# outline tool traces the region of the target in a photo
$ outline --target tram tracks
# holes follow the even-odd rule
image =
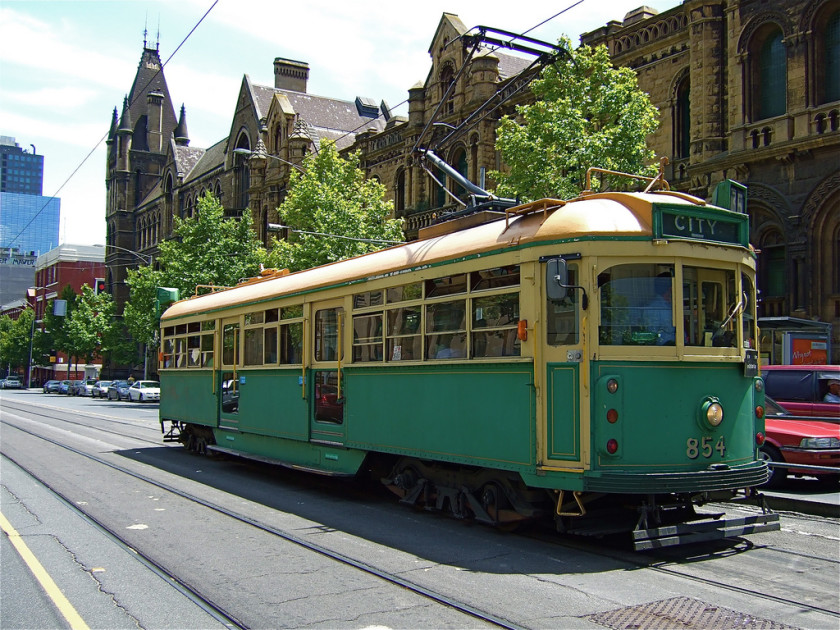
[[[250,517],[103,458],[83,451],[5,420],[3,424],[74,454],[143,482],[268,534],[381,580],[391,585],[398,586],[424,598],[495,627],[517,630],[521,627],[514,622],[492,614],[390,572],[277,528],[257,521]],[[170,579],[174,580],[201,602],[205,602],[207,606],[236,627],[247,628],[223,607],[204,597],[201,592],[173,575],[163,566],[141,553],[142,557]],[[130,546],[128,542],[116,532],[86,513],[26,466],[3,452],[4,456],[59,497],[70,506],[123,545]],[[140,553],[134,545],[130,548]]]

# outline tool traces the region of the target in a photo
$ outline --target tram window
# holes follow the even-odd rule
[[[447,334],[431,334],[426,336],[426,357],[433,359],[439,359],[462,358],[466,356],[466,332],[461,333]]]
[[[674,270],[673,265],[649,264],[631,264],[612,267],[599,276],[600,288],[601,318],[599,328],[599,342],[603,345],[675,345],[676,336],[673,315],[673,303],[671,298]]]
[[[426,281],[426,298],[438,297],[467,292],[467,278],[466,274],[457,274],[457,275],[438,278]]]
[[[187,354],[188,366],[193,367],[197,367],[200,365],[201,357],[201,337],[197,335],[187,337]]]
[[[268,323],[278,322],[278,309],[270,309],[265,311],[265,322]]]
[[[200,332],[200,322],[192,322],[194,323],[189,323],[187,326],[187,332],[190,333]]]
[[[564,298],[557,300],[547,299],[547,343],[552,346],[570,345],[579,344],[579,322],[578,291],[568,290]],[[571,285],[577,284],[577,270],[576,265],[569,264],[567,270],[567,283]]]
[[[174,327],[176,328],[175,333],[180,335],[188,333],[187,332],[187,328],[186,324],[181,324]]]
[[[201,348],[202,360],[201,367],[213,367],[214,349],[214,336],[211,334],[206,334],[201,336]]]
[[[223,372],[221,386],[221,410],[223,413],[232,414],[238,413],[239,393],[238,383],[234,372]]]
[[[519,285],[520,281],[520,273],[518,264],[492,269],[479,271],[471,273],[471,291],[476,291],[500,288]]]
[[[737,343],[737,328],[740,312],[746,305],[738,296],[735,287],[735,271],[702,268],[686,266],[683,270],[683,318],[685,334],[685,342],[687,346],[713,347],[734,347]]]
[[[380,291],[369,291],[353,295],[353,308],[357,309],[375,306],[381,306],[383,303],[383,291],[379,290]]]
[[[245,325],[263,324],[264,320],[264,312],[260,311],[255,313],[249,313],[245,315]]]
[[[519,319],[519,294],[514,292],[505,294],[475,298],[471,302],[471,356],[475,358],[509,356],[518,356],[521,352],[521,345],[518,338],[516,329]]]
[[[315,341],[314,345],[315,349],[315,360],[320,361],[334,361],[338,359],[340,350],[339,345],[339,315],[344,310],[340,308],[326,309],[317,311],[315,315]]]
[[[186,338],[176,338],[175,343],[175,353],[174,357],[175,363],[175,367],[181,368],[186,366]]]
[[[302,317],[303,313],[303,309],[302,305],[295,305],[297,306],[286,307],[280,308],[280,319],[282,320],[298,318]]]
[[[387,311],[387,326],[386,357],[388,361],[415,360],[422,359],[421,306],[397,308]]]
[[[303,323],[292,323],[280,325],[280,364],[300,364],[302,360],[303,332]]]
[[[743,329],[742,331],[743,347],[749,349],[756,349],[756,317],[754,297],[755,293],[752,282],[747,275],[742,274],[742,287],[743,297],[745,302],[743,308]]]
[[[372,315],[354,316],[353,321],[353,362],[360,362],[381,361],[383,357],[382,313]]]
[[[268,364],[276,364],[278,361],[278,329],[275,327],[264,328],[264,339],[263,348],[264,350],[263,363]]]
[[[238,330],[239,332],[238,324],[229,324],[224,326],[223,333],[223,347],[222,362],[226,365],[233,365],[238,364],[236,343],[237,345]]]
[[[210,320],[202,322],[201,326],[201,330],[204,331],[211,331],[215,330],[215,320]]]
[[[386,291],[387,302],[390,304],[422,298],[422,284],[418,282],[397,287],[388,288]]]
[[[252,328],[245,330],[244,341],[244,365],[261,365],[263,362],[263,328]]]
[[[164,340],[163,347],[162,367],[167,368],[174,367],[173,355],[174,353],[174,339],[168,338]],[[171,327],[165,330],[173,330]]]
[[[175,327],[173,326],[169,326],[164,329],[164,336],[169,337],[170,337],[174,336],[175,332]]]
[[[338,394],[338,381],[336,372],[317,371],[313,373],[315,392],[314,411],[315,419],[322,422],[328,422],[336,424],[343,424],[343,400],[339,399]]]

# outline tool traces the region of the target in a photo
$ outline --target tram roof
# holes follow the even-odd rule
[[[449,260],[541,242],[608,236],[627,237],[652,237],[653,204],[706,206],[703,200],[679,192],[656,191],[648,193],[597,193],[567,202],[545,199],[508,210],[509,220],[501,219],[459,231],[410,242],[349,259],[286,275],[248,280],[234,287],[213,293],[185,299],[174,304],[162,315],[162,320],[182,317],[210,311],[222,310],[249,303],[387,275]]]

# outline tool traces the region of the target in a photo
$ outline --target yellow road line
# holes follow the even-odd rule
[[[68,623],[73,630],[89,630],[88,626],[67,599],[47,572],[19,535],[2,513],[0,513],[0,527],[7,535],[19,554]]]

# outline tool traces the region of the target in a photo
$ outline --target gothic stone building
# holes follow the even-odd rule
[[[616,64],[635,69],[640,85],[660,111],[661,127],[649,140],[657,154],[670,157],[669,178],[672,187],[709,200],[714,186],[726,177],[747,184],[752,243],[759,251],[760,317],[817,320],[832,323],[832,363],[840,363],[840,0],[688,0],[661,15],[643,8],[582,37],[582,44],[606,44]]]
[[[715,185],[727,177],[748,185],[752,241],[759,250],[761,316],[832,322],[834,363],[840,362],[840,78],[840,0],[688,0],[661,15],[644,7],[581,37],[582,43],[607,46],[616,64],[633,68],[661,114],[661,126],[649,140],[657,155],[669,157],[668,176],[672,187],[710,200]],[[268,242],[267,225],[276,220],[275,209],[283,199],[290,170],[324,137],[336,141],[341,151],[361,151],[363,169],[385,185],[398,217],[404,217],[408,239],[440,215],[460,207],[440,184],[464,199],[464,193],[441,173],[421,168],[413,149],[432,148],[459,172],[478,184],[486,171],[502,167],[494,145],[497,118],[530,96],[527,89],[515,92],[522,79],[513,79],[530,61],[499,51],[483,50],[469,59],[457,39],[468,30],[456,15],[444,13],[430,43],[430,70],[425,80],[408,89],[408,118],[392,116],[386,103],[360,97],[351,102],[307,94],[308,64],[282,59],[275,60],[275,86],[255,85],[244,75],[228,136],[209,149],[190,148],[184,113],[176,120],[163,77],[157,50],[145,47],[138,72],[119,121],[115,114],[109,141],[108,188],[108,243],[122,249],[109,249],[109,280],[119,304],[125,301],[124,266],[132,261],[128,249],[154,256],[158,242],[171,236],[174,216],[189,216],[203,192],[214,191],[231,217],[250,206],[260,238]],[[469,118],[497,92],[517,95],[504,106]],[[460,135],[450,135],[450,127],[470,118],[471,124]]]

